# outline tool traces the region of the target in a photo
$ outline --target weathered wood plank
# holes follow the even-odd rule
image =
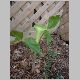
[[[11,29],[11,30],[17,26],[24,18],[28,16],[30,12],[34,10],[36,6],[37,7],[40,3],[40,1],[35,1],[23,11],[23,13],[18,16],[19,17],[15,19],[15,20],[10,23]]]
[[[46,21],[46,19],[47,21],[49,17],[53,15],[63,6],[65,2],[63,1],[62,1],[58,3],[50,12],[45,14],[45,16],[43,16],[43,17],[38,23],[44,24]],[[28,26],[31,27],[29,25],[35,20],[31,21],[30,19],[31,22],[28,22],[23,25],[23,30],[25,30]]]
[[[23,5],[27,2],[25,1],[17,1],[12,7],[11,5],[10,12],[10,17],[12,17]]]
[[[30,2],[28,2],[24,4],[17,13],[13,16],[14,18],[15,19],[19,17],[19,15],[23,13],[24,10],[25,12],[26,7],[29,6],[30,6]],[[21,23],[23,22],[22,20]]]
[[[68,32],[69,32],[69,22],[66,22],[65,24],[60,27],[60,34],[62,35]]]
[[[33,15],[29,20],[30,21],[25,22],[23,25],[23,30],[25,30],[25,28],[26,28],[30,25],[43,13],[50,5],[54,3],[54,1],[48,1],[41,7],[40,7],[38,11],[34,14]]]
[[[54,1],[48,1],[43,5],[45,6],[40,7],[40,9],[35,13],[37,14],[35,14],[31,17],[30,21],[33,22],[46,10],[53,2]]]
[[[48,21],[48,18],[56,13],[65,3],[66,2],[62,1],[60,2],[48,13],[41,19],[39,23],[43,24],[47,19]]]
[[[69,13],[66,13],[64,16],[63,14],[60,25],[61,26],[67,22],[69,21]],[[63,10],[64,10],[64,9],[63,8]],[[63,12],[64,14],[64,11]]]

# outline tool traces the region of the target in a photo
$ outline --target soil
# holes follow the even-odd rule
[[[41,56],[38,57],[33,55],[35,54],[33,53],[32,52],[28,47],[26,48],[25,44],[22,42],[16,43],[18,44],[10,45],[10,78],[13,79],[69,79],[69,41],[65,41],[61,39],[61,37],[58,32],[56,32],[50,35],[53,37],[53,38],[52,42],[47,46],[44,39],[40,41],[41,49],[42,47],[42,52]],[[35,61],[34,59],[35,57]]]

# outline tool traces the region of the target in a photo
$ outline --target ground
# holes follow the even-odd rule
[[[13,79],[69,79],[69,41],[65,41],[61,39],[61,37],[58,32],[55,32],[50,35],[53,37],[52,43],[51,41],[50,45],[47,46],[44,39],[40,41],[40,45],[42,49],[42,53],[41,56],[38,57],[33,54],[33,53],[28,47],[26,48],[25,44],[22,42],[16,43],[18,44],[10,45],[10,78]]]

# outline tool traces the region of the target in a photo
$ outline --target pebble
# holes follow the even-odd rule
[[[37,71],[35,72],[40,73],[40,70],[38,69],[35,70]]]
[[[63,44],[64,45],[66,45],[65,41]]]
[[[68,46],[68,44],[65,45]]]
[[[62,53],[58,53],[56,54],[60,54]]]
[[[14,70],[16,67],[17,66],[13,66]]]
[[[14,53],[20,54],[19,53],[21,52],[17,50],[17,49],[13,51],[15,52]]]

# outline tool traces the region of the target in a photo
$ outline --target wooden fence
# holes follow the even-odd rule
[[[27,37],[31,36],[34,37],[35,33],[33,26],[36,24],[34,23],[37,23],[46,24],[48,20],[49,17],[53,15],[60,14],[58,15],[62,16],[63,10],[63,6],[65,3],[65,1],[13,1],[9,3],[11,4],[10,7],[10,30],[16,30],[24,32],[24,35]]]

